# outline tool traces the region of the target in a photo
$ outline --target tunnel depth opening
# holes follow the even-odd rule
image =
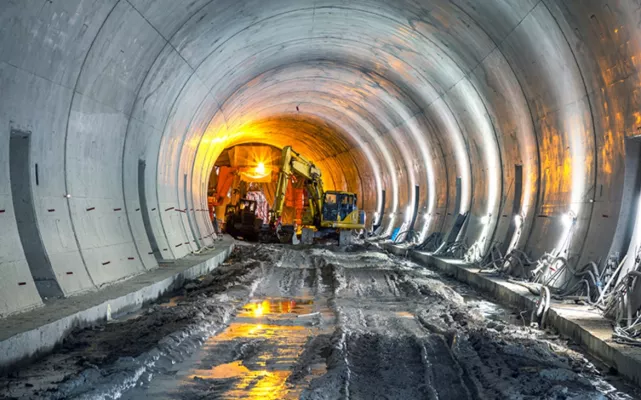
[[[320,171],[320,182],[323,192],[336,191],[354,194],[354,205],[362,217],[362,222],[377,220],[376,212],[380,205],[381,175],[376,158],[368,143],[363,142],[343,126],[315,115],[298,111],[294,114],[277,113],[250,119],[245,115],[220,118],[220,125],[209,127],[213,135],[207,140],[202,140],[211,153],[209,180],[206,188],[210,215],[216,224],[223,224],[234,206],[242,199],[255,202],[259,205],[257,215],[263,224],[271,220],[270,210],[274,207],[278,194],[283,198],[278,201],[284,203],[283,212],[277,216],[281,223],[309,226],[309,221],[303,225],[303,219],[310,216],[309,209],[314,208],[309,187],[310,179],[298,169],[308,162]],[[281,152],[288,147],[296,154],[293,171],[288,171],[287,188],[286,193],[276,193],[283,161]]]
[[[216,219],[216,226],[222,226],[228,213],[242,200],[252,201],[256,203],[255,213],[262,221],[267,222],[269,217],[269,210],[275,199],[275,189],[279,171],[280,151],[277,147],[255,142],[225,148],[216,159],[210,177],[208,187],[208,202],[211,217]],[[288,209],[286,220],[293,222],[297,216]],[[290,192],[289,200],[293,202],[294,188]]]

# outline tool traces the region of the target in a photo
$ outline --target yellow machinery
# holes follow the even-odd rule
[[[341,191],[330,191],[324,192],[320,170],[315,165],[293,150],[290,145],[282,149],[282,163],[276,190],[272,218],[272,222],[278,221],[281,216],[285,202],[285,196],[290,176],[294,174],[305,179],[305,184],[308,194],[308,206],[303,217],[303,227],[313,227],[319,230],[326,229],[351,230],[364,228],[364,213],[359,211],[357,204],[357,194]]]

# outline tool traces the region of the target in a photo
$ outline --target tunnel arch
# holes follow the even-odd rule
[[[32,186],[36,223],[54,274],[65,297],[95,289],[157,267],[141,213],[145,206],[161,259],[177,259],[212,243],[212,228],[207,216],[206,181],[219,152],[230,145],[256,140],[279,146],[292,144],[322,167],[332,185],[363,193],[366,212],[384,214],[384,233],[399,226],[414,203],[414,186],[419,185],[418,214],[422,237],[451,230],[458,213],[471,213],[461,237],[485,251],[494,242],[512,241],[535,257],[556,248],[578,264],[608,256],[613,233],[620,228],[624,181],[625,139],[638,135],[641,124],[638,95],[641,36],[630,3],[575,2],[522,0],[477,2],[466,0],[410,1],[257,1],[197,0],[184,5],[170,0],[120,0],[64,2],[29,2],[6,0],[0,8],[0,119],[3,123],[0,166],[0,223],[6,227],[0,234],[0,316],[40,306],[43,300],[24,253],[30,250],[19,234],[12,203],[9,138],[12,129],[31,132],[31,168],[40,171],[39,184]],[[511,231],[516,165],[523,169],[523,189],[518,236]],[[461,208],[455,209],[456,179],[461,181]],[[384,213],[381,209],[383,189],[388,194]],[[567,226],[568,214],[577,222]],[[147,205],[140,201],[143,188]]]

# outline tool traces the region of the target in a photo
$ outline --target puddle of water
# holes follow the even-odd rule
[[[192,390],[203,382],[218,388],[224,380],[232,380],[231,384],[221,393],[217,393],[216,398],[227,399],[251,399],[255,400],[272,399],[298,399],[304,389],[312,379],[326,373],[325,364],[310,364],[310,373],[295,386],[287,381],[309,338],[331,331],[333,324],[333,314],[310,299],[301,298],[293,299],[276,298],[256,300],[248,303],[229,326],[219,334],[209,339],[203,348],[202,354],[213,355],[223,346],[242,341],[256,343],[255,353],[243,359],[216,365],[210,368],[203,369],[202,361],[198,361],[183,377],[178,387],[179,392]],[[322,324],[312,323],[314,319],[326,322]]]
[[[267,299],[260,301],[253,301],[245,305],[242,312],[237,316],[242,317],[251,317],[258,318],[270,314],[303,314],[306,310],[310,309],[313,304],[313,300],[305,299]]]
[[[241,360],[230,363],[222,364],[214,367],[210,370],[195,370],[195,374],[190,377],[192,379],[197,376],[202,377],[217,379],[233,378],[248,374],[251,371],[243,365]]]

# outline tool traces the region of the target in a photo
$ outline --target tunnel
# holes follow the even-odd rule
[[[454,243],[462,244],[461,262],[479,262],[500,249],[502,256],[517,249],[534,261],[550,253],[575,269],[593,262],[601,268],[610,260],[627,271],[637,270],[640,234],[641,155],[641,32],[638,3],[624,0],[392,0],[235,0],[1,0],[0,5],[0,228],[0,318],[18,317],[47,306],[52,300],[99,294],[114,284],[151,272],[215,245],[216,234],[209,215],[207,194],[210,176],[221,153],[237,145],[260,144],[280,149],[290,145],[322,170],[325,189],[357,192],[367,221],[365,231],[384,243],[412,220],[411,232],[401,244],[412,249],[438,237],[432,253]]]

